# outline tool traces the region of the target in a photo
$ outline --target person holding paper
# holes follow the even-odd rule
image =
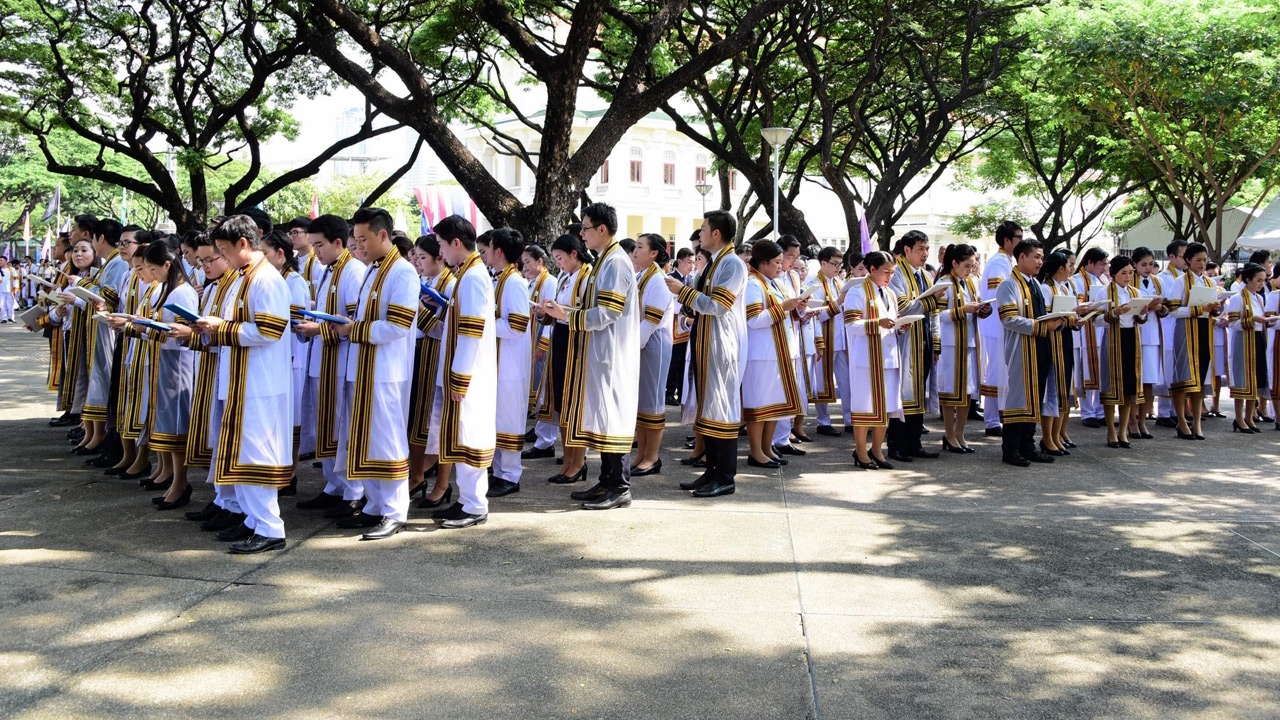
[[[1266,281],[1266,269],[1260,264],[1248,263],[1238,272],[1237,281],[1241,291],[1227,299],[1223,323],[1229,329],[1230,390],[1235,406],[1235,417],[1232,432],[1261,433],[1256,424],[1257,406],[1259,398],[1269,395],[1272,382],[1268,368],[1266,333],[1271,323],[1264,310],[1265,302],[1262,291]]]
[[[497,359],[497,383],[504,393],[516,393],[515,397],[522,399],[528,396],[529,391],[532,345],[528,330],[531,311],[528,283],[518,271],[518,263],[524,248],[524,238],[518,231],[508,228],[499,228],[487,233],[487,242],[478,239],[478,248],[484,262],[495,274],[494,298],[496,310],[495,336]],[[522,402],[499,402],[496,412],[496,443],[487,497],[500,497],[518,492],[522,473],[521,460],[528,411]]]
[[[744,296],[747,327],[747,365],[742,381],[742,408],[750,446],[747,464],[753,467],[776,468],[781,465],[770,451],[779,452],[773,445],[776,425],[781,421],[791,422],[802,403],[801,390],[797,379],[793,351],[798,339],[795,326],[791,321],[791,312],[802,302],[798,296],[788,297],[774,284],[783,273],[782,248],[768,239],[753,243],[749,277]]]
[[[1248,262],[1260,265],[1264,270],[1264,280],[1260,293],[1265,304],[1269,305],[1275,292],[1274,285],[1276,281],[1273,277],[1273,264],[1270,250],[1255,250],[1250,256]],[[1269,408],[1270,392],[1259,397],[1257,405],[1257,413],[1256,422],[1263,423],[1273,423],[1276,419],[1268,415]],[[1231,290],[1240,291],[1243,287],[1243,282],[1238,275]],[[1268,324],[1268,340],[1274,333],[1274,324]]]
[[[929,396],[930,379],[940,351],[937,310],[941,299],[938,294],[927,294],[933,282],[925,270],[930,248],[928,235],[918,230],[910,230],[898,241],[895,253],[895,271],[889,286],[897,297],[897,316],[923,315],[924,319],[910,325],[898,336],[903,418],[890,420],[887,438],[890,458],[902,462],[912,462],[915,458],[937,459],[939,452],[923,449],[921,442],[924,425],[924,415],[932,402]]]
[[[96,331],[90,321],[95,311],[87,301],[63,289],[60,296],[64,303],[52,312],[61,319],[66,345],[63,376],[60,388],[60,408],[80,418],[87,398],[90,384],[90,363]],[[71,253],[72,273],[67,276],[68,287],[96,288],[96,272],[100,266],[90,235],[86,232],[73,243]],[[80,455],[98,455],[98,447],[87,447],[92,435],[86,421],[82,418],[78,433],[70,437],[79,436],[81,441],[71,453]]]
[[[143,416],[140,411],[144,386],[142,369],[146,366],[140,361],[142,341],[122,332],[116,344],[120,350],[119,365],[119,378],[114,423],[120,438],[122,453],[118,461],[104,470],[104,475],[131,477],[134,473],[130,471],[139,460],[138,440],[143,434]],[[145,230],[127,230],[122,234],[121,249],[127,248],[130,254],[130,272],[119,301],[118,311],[130,315],[138,313],[150,291],[151,284],[142,267],[142,255],[152,240],[153,234]],[[109,323],[116,329],[117,323],[112,319]],[[148,462],[144,456],[141,461]]]
[[[1100,359],[1099,346],[1102,329],[1093,323],[1079,325],[1075,344],[1077,373],[1076,386],[1080,403],[1080,416],[1085,427],[1096,428],[1102,427],[1104,412],[1099,399],[1100,375],[1099,365]],[[1100,248],[1094,247],[1086,251],[1072,280],[1077,296],[1081,302],[1090,301],[1097,288],[1103,288],[1107,284],[1102,275],[1107,266],[1108,254]]]
[[[426,293],[420,295],[417,319],[418,346],[415,355],[413,385],[411,391],[409,424],[410,498],[420,491],[424,498],[419,507],[436,508],[451,497],[450,475],[447,467],[441,467],[439,460],[440,435],[439,418],[432,415],[436,395],[443,391],[437,381],[444,324],[445,306],[439,304]],[[454,291],[455,278],[442,259],[439,239],[433,234],[427,234],[416,241],[411,258],[417,268],[421,283],[445,298],[451,297]],[[437,478],[433,485],[427,479],[431,474]]]
[[[89,326],[90,340],[88,361],[89,383],[81,417],[86,431],[81,454],[96,455],[107,450],[108,418],[113,387],[116,335],[107,323],[96,323]],[[77,225],[90,233],[96,255],[103,260],[94,287],[87,288],[102,298],[104,302],[96,306],[91,301],[87,307],[90,318],[97,311],[111,312],[117,309],[121,289],[128,279],[129,267],[127,260],[121,257],[118,247],[123,225],[112,219],[98,220],[91,215],[77,216]]]
[[[1093,321],[1104,329],[1100,348],[1099,377],[1100,399],[1104,406],[1108,448],[1131,448],[1129,429],[1133,415],[1145,400],[1144,393],[1142,344],[1139,340],[1138,327],[1147,322],[1147,303],[1134,283],[1135,272],[1131,257],[1117,256],[1110,260],[1108,271],[1111,281],[1108,285],[1095,287],[1090,298],[1092,302],[1108,300],[1109,304],[1103,315]]]
[[[978,397],[980,380],[979,359],[981,342],[978,321],[992,312],[991,307],[983,304],[973,274],[977,264],[977,250],[970,245],[959,243],[949,246],[943,260],[943,271],[937,282],[949,287],[939,300],[939,344],[941,349],[937,370],[939,400],[944,424],[943,450],[962,455],[974,452],[963,438],[970,402]]]
[[[896,324],[898,303],[889,283],[897,267],[887,253],[877,251],[866,255],[862,262],[868,272],[866,278],[854,284],[846,294],[843,317],[850,363],[851,415],[855,439],[855,465],[864,470],[893,469],[893,465],[883,460],[882,447],[891,417],[902,418],[902,403],[900,381],[900,348],[896,335],[907,332],[905,327],[898,329]]]
[[[279,230],[273,230],[263,237],[264,254],[268,261],[281,274],[289,288],[290,298],[290,323],[300,322],[305,319],[303,311],[311,309],[311,286],[300,272],[292,240]],[[293,388],[292,397],[294,475],[289,484],[279,492],[283,496],[296,495],[297,489],[296,467],[301,444],[303,419],[303,398],[307,372],[307,355],[309,347],[305,337],[295,331],[292,335],[291,349]]]
[[[58,306],[54,298],[65,285],[67,276],[56,271],[52,264],[45,266],[43,279],[53,287],[46,286],[44,303],[49,309],[49,314],[42,318],[39,324],[49,342],[49,366],[46,378],[46,390],[59,394],[64,369],[65,355],[65,342],[61,316],[53,312]],[[70,258],[71,252],[71,243],[69,233],[59,233],[57,241],[51,250],[52,259],[62,271],[70,272],[72,267]],[[79,416],[73,417],[67,408],[62,408],[59,401],[57,408],[62,413],[59,417],[50,419],[49,423],[50,427],[63,427],[79,425]]]
[[[1143,391],[1144,403],[1134,411],[1129,435],[1143,439],[1152,439],[1146,424],[1147,417],[1155,410],[1155,389],[1164,385],[1164,377],[1162,340],[1164,320],[1169,311],[1163,307],[1163,287],[1157,273],[1153,252],[1145,247],[1138,247],[1130,255],[1136,271],[1135,286],[1141,298],[1152,298],[1147,322],[1143,323],[1138,331],[1141,344]]]
[[[1161,364],[1162,370],[1160,381],[1153,387],[1158,399],[1156,425],[1173,429],[1178,428],[1169,383],[1173,349],[1174,328],[1178,322],[1172,315],[1173,308],[1166,303],[1162,308],[1164,312],[1160,320],[1161,332]],[[1167,265],[1156,277],[1156,282],[1164,294],[1173,284],[1182,282],[1182,275],[1186,273],[1185,250],[1189,243],[1184,240],[1174,240],[1166,246]],[[1179,408],[1180,413],[1190,415],[1186,408]]]
[[[536,320],[537,310],[545,300],[553,298],[556,290],[556,278],[546,268],[547,254],[541,245],[528,244],[521,255],[522,274],[529,283],[531,312]],[[539,393],[543,383],[543,376],[551,343],[551,327],[542,323],[534,321],[529,324],[530,342],[532,349],[528,410],[529,416],[536,418]],[[537,444],[539,423],[535,422],[534,429],[526,433],[525,440]],[[556,428],[555,423],[547,423],[546,432],[554,443]]]
[[[808,441],[809,437],[804,432],[803,421],[808,402],[808,379],[802,343],[803,331],[803,319],[807,312],[807,301],[801,301],[791,310],[785,322],[789,325],[789,332],[797,341],[790,346],[792,371],[799,390],[799,405],[790,420],[775,423],[771,444],[773,455],[790,455],[801,456],[807,453],[791,443]],[[784,299],[799,298],[805,291],[804,283],[800,280],[796,265],[804,263],[800,259],[800,244],[798,239],[791,235],[782,235],[778,243],[782,250],[780,261],[782,270],[772,284]],[[748,349],[752,345],[748,340]]]
[[[640,343],[641,357],[636,425],[637,450],[630,474],[636,477],[661,473],[660,450],[665,423],[667,375],[671,364],[672,337],[671,333],[674,297],[663,280],[665,276],[661,268],[669,259],[666,249],[666,240],[660,235],[647,233],[640,235],[631,256],[637,279],[637,295],[643,306]]]
[[[1207,247],[1200,243],[1191,243],[1184,252],[1187,269],[1180,279],[1165,285],[1166,305],[1170,308],[1174,322],[1171,335],[1166,335],[1167,342],[1165,367],[1175,408],[1178,438],[1188,440],[1205,439],[1201,432],[1201,411],[1205,389],[1212,388],[1213,358],[1213,341],[1211,329],[1211,316],[1220,310],[1216,288],[1204,274],[1208,259]],[[1187,421],[1188,402],[1190,402],[1190,428]]]
[[[810,304],[821,303],[816,316],[818,334],[814,370],[815,399],[817,415],[817,434],[838,437],[840,432],[832,427],[829,406],[839,398],[844,426],[851,431],[848,365],[848,357],[842,316],[839,275],[842,265],[841,252],[835,247],[822,248],[818,256],[819,266],[813,295]]]
[[[983,373],[980,392],[983,397],[983,412],[986,436],[1002,436],[998,396],[1005,382],[1006,373],[1003,347],[1004,331],[999,317],[994,312],[979,321],[981,336],[981,354]],[[994,307],[998,287],[1011,275],[1013,267],[1012,251],[1023,238],[1023,228],[1009,219],[997,226],[995,233],[996,253],[986,261],[980,286],[984,303]]]
[[[1045,294],[1036,278],[1043,263],[1043,246],[1036,240],[1023,240],[1013,249],[1016,267],[1008,279],[1001,283],[997,293],[997,309],[1004,329],[1003,348],[1007,372],[1000,396],[1001,419],[1004,425],[1002,440],[1002,462],[1019,467],[1027,467],[1032,462],[1051,463],[1055,458],[1037,450],[1034,437],[1052,363],[1050,336],[1062,326],[1062,319],[1042,319],[1046,312]]]
[[[1067,420],[1072,406],[1075,326],[1082,321],[1080,317],[1069,317],[1064,319],[1062,327],[1049,333],[1050,366],[1042,393],[1045,399],[1041,404],[1041,452],[1052,457],[1067,456],[1076,445],[1067,434]],[[1043,292],[1051,307],[1072,307],[1078,315],[1087,315],[1089,305],[1079,303],[1070,279],[1072,272],[1072,258],[1066,251],[1055,251],[1046,258],[1038,276]]]
[[[563,440],[568,436],[564,423],[568,417],[562,410],[566,386],[566,365],[570,347],[570,332],[567,322],[546,315],[545,307],[548,297],[541,306],[533,309],[534,316],[545,326],[550,327],[551,339],[543,380],[535,430],[537,437],[534,447],[522,454],[523,460],[555,457],[554,445],[557,432]],[[561,272],[553,301],[563,306],[578,307],[585,292],[591,269],[591,255],[576,235],[565,234],[552,243],[551,254]],[[564,445],[563,464],[559,472],[547,480],[554,484],[570,484],[586,480],[585,449]]]

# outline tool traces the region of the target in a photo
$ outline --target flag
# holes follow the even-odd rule
[[[25,212],[23,219],[23,232],[22,236],[25,242],[29,242],[31,239],[30,212]]]
[[[54,194],[51,198],[41,219],[41,222],[47,222],[56,217],[60,214],[61,192],[61,187],[59,182]]]
[[[39,260],[43,260],[44,258],[48,257],[51,251],[52,243],[52,231],[48,228],[46,228],[46,233],[40,251],[40,256]]]
[[[122,192],[119,217],[121,224],[128,225],[127,189],[122,188]]]
[[[314,192],[310,213],[310,219],[316,219],[320,214],[320,207],[318,195],[318,192]]]
[[[861,251],[864,256],[873,250],[865,215],[860,217],[859,224]]]

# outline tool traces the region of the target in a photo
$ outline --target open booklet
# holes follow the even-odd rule
[[[83,287],[75,286],[67,288],[67,292],[79,298],[92,303],[106,303],[105,299],[101,296]]]
[[[925,319],[925,315],[906,315],[896,319],[894,323],[894,329],[901,328]]]
[[[1047,321],[1057,319],[1064,319],[1077,317],[1074,309],[1069,311],[1052,312],[1041,316],[1035,319],[1042,321]]]
[[[1127,302],[1123,307],[1123,314],[1130,315],[1140,315],[1156,298],[1153,296],[1147,296],[1134,298]]]
[[[48,312],[46,308],[39,306],[35,306],[17,314],[17,319],[27,327],[33,329],[37,329],[41,318],[47,316]]]
[[[1083,304],[1088,305],[1090,312],[1097,310],[1103,310],[1110,305],[1110,300],[1102,300],[1091,303],[1079,303],[1076,297],[1071,295],[1057,295],[1053,297],[1051,308],[1051,312],[1057,313],[1068,312],[1073,312],[1078,304]]]
[[[1188,303],[1187,304],[1192,307],[1201,306],[1213,302],[1217,302],[1219,294],[1217,288],[1213,287],[1194,286],[1190,288]]]
[[[950,283],[943,283],[939,282],[932,285],[918,295],[916,299],[922,299],[947,292],[951,288]]]

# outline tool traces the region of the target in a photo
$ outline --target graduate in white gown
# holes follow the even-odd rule
[[[1270,395],[1270,387],[1273,381],[1267,359],[1267,330],[1275,319],[1267,316],[1262,291],[1266,281],[1266,270],[1261,264],[1248,263],[1239,272],[1237,282],[1240,291],[1227,300],[1222,323],[1229,332],[1228,343],[1230,391],[1235,404],[1235,417],[1233,421],[1233,432],[1261,433],[1255,421],[1259,399]]]
[[[940,354],[936,370],[939,398],[944,424],[943,449],[953,453],[965,454],[974,452],[965,441],[964,434],[970,402],[977,399],[980,385],[979,360],[981,349],[979,319],[988,317],[994,311],[991,305],[983,302],[974,275],[977,263],[977,251],[973,246],[957,243],[948,247],[943,259],[943,271],[937,282],[950,285],[939,304],[939,326]]]
[[[1136,271],[1135,284],[1140,296],[1153,298],[1147,322],[1142,324],[1139,330],[1141,348],[1144,404],[1134,413],[1135,418],[1130,427],[1130,435],[1143,439],[1151,439],[1146,422],[1147,416],[1154,413],[1156,388],[1164,385],[1162,338],[1163,334],[1163,320],[1169,311],[1163,307],[1164,297],[1163,287],[1156,271],[1156,265],[1152,251],[1145,247],[1138,247],[1129,254]]]
[[[432,414],[436,394],[441,391],[437,382],[444,329],[445,308],[424,291],[420,297],[417,319],[418,350],[416,354],[409,423],[410,467],[410,497],[419,491],[423,495],[422,508],[436,508],[451,498],[450,469],[439,462],[439,417]],[[438,239],[433,233],[418,238],[410,257],[418,271],[421,286],[428,287],[444,298],[452,297],[455,278],[443,260]],[[435,475],[436,481],[430,484],[427,477]]]
[[[999,392],[1005,381],[1005,369],[1003,345],[1004,328],[997,314],[994,312],[989,316],[980,320],[982,376],[980,392],[983,398],[983,413],[987,435],[1000,435]],[[999,285],[1011,275],[1013,266],[1012,256],[1013,248],[1023,239],[1023,229],[1016,222],[1006,220],[996,228],[995,237],[997,252],[985,260],[982,278],[979,287],[984,303],[994,303]]]
[[[479,249],[485,263],[495,274],[494,300],[495,304],[495,331],[497,362],[497,383],[505,397],[525,399],[529,392],[532,346],[528,331],[531,311],[528,284],[517,268],[524,246],[524,239],[518,231],[508,228],[500,228],[487,233],[487,242],[479,241]],[[521,461],[528,410],[523,402],[499,402],[496,412],[496,445],[487,497],[498,497],[518,492],[522,473]]]
[[[641,359],[636,426],[637,448],[630,472],[632,477],[661,473],[660,449],[665,422],[667,377],[671,362],[674,297],[664,281],[665,276],[662,270],[668,259],[665,239],[655,233],[641,234],[630,257],[638,279],[637,295],[644,308],[641,326]]]
[[[1179,438],[1186,440],[1205,439],[1201,432],[1201,416],[1204,393],[1211,389],[1214,366],[1213,356],[1212,319],[1221,309],[1221,303],[1216,300],[1194,304],[1191,295],[1192,288],[1215,289],[1214,285],[1204,274],[1208,261],[1208,250],[1204,244],[1192,243],[1186,247],[1182,257],[1188,270],[1178,280],[1165,284],[1166,304],[1174,321],[1171,334],[1166,334],[1165,370],[1175,408],[1179,410],[1175,419]],[[1189,402],[1191,426],[1184,415]]]
[[[851,430],[849,415],[848,359],[844,333],[840,271],[843,265],[840,251],[833,247],[822,248],[818,256],[819,269],[810,286],[815,288],[809,304],[821,303],[813,319],[815,334],[815,353],[813,371],[813,384],[817,423],[816,434],[837,437],[841,432],[833,427],[829,406],[839,399],[843,426]],[[861,267],[861,257],[859,253],[857,266]]]
[[[286,281],[290,294],[290,322],[295,323],[304,321],[303,311],[312,309],[311,286],[299,271],[292,240],[278,229],[264,236],[264,253],[267,259]],[[280,491],[282,496],[295,495],[297,490],[296,464],[301,445],[303,418],[303,397],[307,374],[307,364],[309,345],[306,338],[295,332],[291,343],[293,391],[292,398],[293,405],[292,409],[294,444],[293,448],[295,473],[288,486]]]
[[[905,332],[905,328],[895,329],[897,314],[897,298],[888,286],[897,266],[887,253],[874,251],[862,258],[869,275],[849,289],[845,299],[843,316],[850,363],[851,413],[855,439],[855,466],[867,470],[892,469],[893,465],[884,460],[882,447],[891,417],[902,418],[902,399],[900,383],[900,363],[898,335]]]
[[[1095,288],[1089,301],[1093,303],[1105,300],[1109,303],[1104,313],[1092,321],[1104,329],[1100,348],[1099,375],[1100,399],[1104,406],[1109,447],[1129,449],[1131,445],[1128,432],[1133,414],[1144,402],[1143,351],[1139,327],[1147,322],[1148,309],[1136,315],[1127,312],[1128,304],[1141,298],[1141,292],[1137,286],[1132,260],[1125,256],[1117,256],[1109,262],[1108,273],[1111,283]]]

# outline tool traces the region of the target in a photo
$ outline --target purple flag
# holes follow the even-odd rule
[[[873,249],[865,216],[860,217],[859,223],[861,251],[864,256],[872,251]]]

